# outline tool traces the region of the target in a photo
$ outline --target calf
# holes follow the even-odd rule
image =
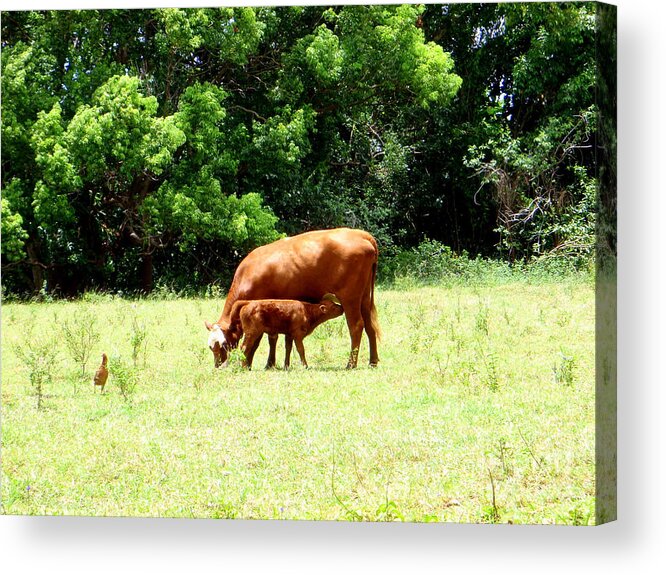
[[[251,368],[253,357],[264,333],[274,337],[280,334],[285,334],[285,357],[284,368],[289,369],[291,349],[294,342],[302,363],[307,368],[303,340],[309,334],[320,324],[343,314],[343,309],[333,294],[326,294],[320,303],[314,304],[293,300],[266,299],[262,300],[240,300],[234,303],[230,316],[230,329],[237,333],[244,333],[245,337],[241,346],[244,356],[243,367]]]

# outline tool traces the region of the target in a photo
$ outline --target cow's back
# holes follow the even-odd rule
[[[223,315],[227,315],[236,299],[290,299],[317,302],[327,293],[335,293],[339,297],[341,292],[359,289],[360,284],[365,285],[367,272],[377,260],[377,244],[372,235],[364,231],[347,228],[339,228],[331,230],[319,230],[281,239],[255,249],[239,264],[230,289]]]

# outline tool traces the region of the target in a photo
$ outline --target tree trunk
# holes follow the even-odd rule
[[[150,293],[153,288],[153,258],[152,254],[142,254],[141,259],[140,268],[141,290],[145,293]]]
[[[44,280],[44,268],[39,264],[37,250],[32,242],[28,242],[26,245],[26,250],[31,265],[33,289],[36,294],[42,289]]]

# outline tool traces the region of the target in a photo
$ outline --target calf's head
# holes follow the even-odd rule
[[[323,297],[319,307],[319,309],[322,315],[320,320],[325,321],[341,316],[344,312],[343,308],[340,302],[334,294],[327,294]]]

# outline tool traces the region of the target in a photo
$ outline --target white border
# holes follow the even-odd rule
[[[617,0],[619,19],[619,236],[620,240],[619,315],[619,520],[613,524],[592,528],[455,525],[399,525],[296,522],[0,517],[0,564],[5,573],[115,574],[126,572],[181,573],[212,571],[252,573],[415,573],[427,572],[560,574],[565,573],[654,573],[664,566],[666,499],[665,495],[666,409],[664,286],[665,241],[664,236],[666,151],[663,145],[666,91],[663,58],[666,53],[663,2],[652,0]],[[2,9],[14,9],[242,5],[253,3],[173,0],[134,2],[130,0],[92,2],[9,0]]]

